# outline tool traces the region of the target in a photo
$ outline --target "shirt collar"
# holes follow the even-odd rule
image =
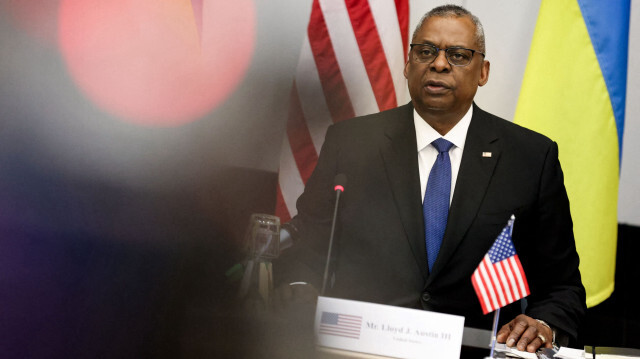
[[[473,104],[462,118],[446,135],[442,136],[425,121],[417,112],[414,107],[413,115],[415,130],[416,130],[417,150],[419,152],[430,144],[435,140],[442,137],[455,145],[455,147],[463,149],[465,143],[468,130],[473,113]]]

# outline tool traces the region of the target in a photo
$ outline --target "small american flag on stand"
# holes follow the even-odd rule
[[[329,312],[322,312],[319,330],[319,333],[356,339],[359,339],[361,330],[362,320],[361,316],[348,315],[344,314]]]
[[[482,260],[474,272],[471,279],[476,293],[479,299],[484,315],[497,309],[505,306],[530,294],[528,284],[520,261],[514,247],[511,237],[515,218],[513,215],[508,223],[504,228]]]

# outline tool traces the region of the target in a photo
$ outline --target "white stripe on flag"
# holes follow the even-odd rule
[[[523,279],[518,265],[515,260],[515,259],[514,255],[508,259],[511,267],[516,277],[516,281],[521,292],[523,296],[527,295],[527,291],[525,288]]]
[[[277,197],[276,212],[285,221],[296,214],[295,202],[305,187],[300,171],[304,171],[305,178],[316,163],[312,158],[298,170],[296,159],[302,161],[311,155],[311,148],[319,155],[324,140],[327,127],[333,122],[356,116],[379,112],[378,101],[387,99],[385,106],[391,106],[389,99],[407,98],[406,83],[402,75],[405,56],[401,29],[407,26],[403,13],[403,25],[399,23],[395,1],[402,1],[401,8],[406,9],[408,5],[407,0],[371,0],[371,5],[364,1],[350,3],[355,13],[371,10],[371,19],[365,12],[363,25],[370,29],[372,19],[375,24],[374,30],[382,43],[382,48],[376,48],[380,56],[385,56],[386,60],[379,63],[365,62],[357,40],[355,35],[364,29],[358,29],[359,23],[352,24],[345,0],[313,0],[310,20],[302,47],[294,81],[297,92],[291,92],[291,101],[298,99],[297,103],[291,103],[290,110],[299,111],[302,118],[289,116],[289,121],[297,127],[287,127],[289,132],[284,138],[280,163],[279,184],[281,195]],[[369,82],[369,75],[382,70],[386,74],[379,82]],[[293,153],[292,142],[304,152]],[[375,69],[381,65],[390,67],[380,70]],[[367,32],[367,39],[372,39],[373,34]],[[364,45],[363,51],[370,51],[370,47]],[[395,89],[395,95],[385,92]],[[404,104],[407,100],[399,100],[397,104]],[[383,89],[381,83],[388,84],[387,88]],[[287,135],[304,137],[291,138]],[[305,125],[309,136],[304,131]],[[381,92],[376,95],[373,90]]]
[[[319,3],[323,13],[340,70],[356,116],[359,116],[378,112],[378,107],[374,93],[370,83],[353,29],[351,21],[344,1],[338,1],[320,0]]]
[[[403,43],[408,39],[403,39],[401,34],[397,16],[388,16],[388,14],[397,14],[396,6],[393,1],[385,0],[369,0],[372,14],[375,20],[388,64],[393,80],[396,96],[397,104],[402,105],[408,102],[407,89],[407,83],[402,71],[406,58],[404,52]]]
[[[482,282],[480,274],[478,269],[477,268],[474,272],[473,277],[477,286],[477,287],[480,291],[482,296],[481,305],[488,311],[486,312],[490,311],[489,308],[489,298],[487,294],[486,289],[483,283]]]
[[[301,105],[313,144],[317,154],[319,154],[325,137],[326,130],[332,123],[332,117],[327,105],[315,62],[311,49],[308,36],[305,36],[296,73],[296,84]]]
[[[482,264],[479,268],[484,282],[486,284],[489,295],[491,299],[491,311],[499,307],[495,293],[495,289],[491,283],[489,276],[487,272],[487,266],[490,265],[490,261],[488,257],[483,260]]]
[[[292,218],[297,213],[296,204],[297,199],[304,190],[304,184],[299,173],[287,136],[285,134],[282,147],[280,163],[279,178],[279,184],[284,201]]]
[[[497,294],[498,302],[500,306],[501,307],[506,305],[507,303],[504,296],[502,285],[495,271],[494,265],[491,262],[487,267],[488,272],[491,278],[494,288],[494,289]]]
[[[508,261],[504,267],[510,284],[510,287],[514,290],[514,294],[517,298],[521,298],[525,296],[527,294],[522,292],[521,291],[518,285],[514,276],[514,272],[509,262]]]
[[[506,264],[505,261],[501,261],[500,264],[494,267],[499,277],[503,287],[506,297],[507,303],[511,303],[515,300],[511,293],[510,285],[506,277],[504,269]]]

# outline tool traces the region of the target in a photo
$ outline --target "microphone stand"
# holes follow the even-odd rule
[[[335,184],[334,190],[336,191],[336,198],[333,215],[330,236],[329,241],[329,245],[325,267],[323,279],[323,284],[320,294],[322,297],[325,293],[327,281],[329,274],[329,269],[334,238],[334,235],[336,223],[340,195],[344,190],[344,186],[341,184],[346,182],[346,176],[343,174],[337,174],[334,182]]]

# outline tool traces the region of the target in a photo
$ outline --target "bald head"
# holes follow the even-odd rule
[[[450,5],[444,5],[434,8],[425,14],[420,20],[414,31],[412,38],[412,42],[414,42],[416,36],[425,21],[433,17],[441,17],[445,18],[450,17],[466,17],[470,19],[475,26],[475,39],[480,52],[486,53],[485,37],[483,27],[479,19],[466,9],[460,6],[448,4]]]

